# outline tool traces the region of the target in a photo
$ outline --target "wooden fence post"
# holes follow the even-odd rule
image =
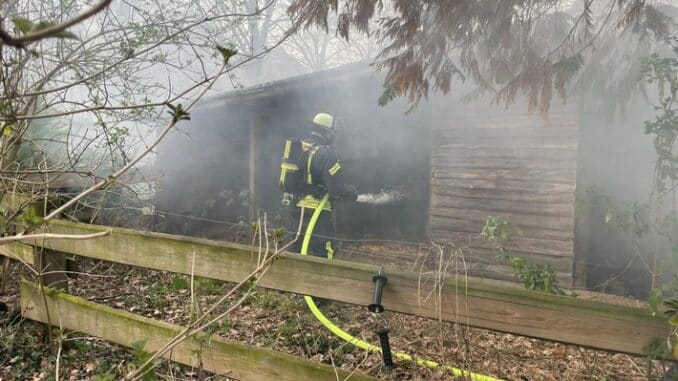
[[[36,270],[40,275],[41,283],[45,286],[66,291],[68,290],[68,278],[66,274],[67,264],[66,254],[62,252],[46,249],[43,247],[34,247],[34,257],[33,261]]]
[[[61,290],[68,291],[68,280],[66,276],[66,257],[65,253],[47,249],[40,245],[35,247],[33,254],[34,255],[33,262],[36,271],[38,272],[41,284],[45,286]],[[41,198],[33,202],[26,207],[27,212],[32,211],[34,215],[43,217],[49,212],[52,207],[49,198]]]

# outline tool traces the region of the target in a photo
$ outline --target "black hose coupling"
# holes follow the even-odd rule
[[[373,300],[373,303],[368,306],[368,311],[375,313],[381,313],[384,311],[384,307],[381,304],[382,293],[384,285],[387,283],[387,277],[383,276],[380,270],[380,274],[374,276],[373,281],[375,284],[375,288]]]
[[[384,328],[376,332],[379,337],[382,353],[384,365],[384,370],[391,370],[395,368],[395,365],[393,361],[389,340],[389,329]]]

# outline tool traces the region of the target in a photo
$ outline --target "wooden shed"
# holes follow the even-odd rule
[[[433,101],[429,123],[432,133],[431,164],[431,197],[429,231],[433,240],[450,240],[470,247],[472,261],[485,264],[488,272],[506,273],[510,270],[497,263],[491,245],[479,237],[488,215],[505,217],[520,228],[522,233],[511,238],[509,246],[514,254],[530,261],[550,264],[568,285],[572,280],[574,252],[574,211],[578,142],[578,110],[576,106],[553,103],[547,120],[537,115],[528,113],[524,103],[518,102],[513,108],[489,107],[487,101],[465,104],[446,98]]]
[[[435,97],[423,103],[411,114],[406,114],[407,106],[401,99],[385,107],[377,106],[382,80],[368,65],[351,65],[213,97],[192,113],[192,122],[160,146],[156,167],[166,173],[157,197],[159,214],[167,210],[158,229],[174,233],[230,238],[223,235],[223,226],[211,227],[206,224],[188,224],[182,216],[199,216],[204,220],[236,222],[254,218],[258,211],[265,211],[273,223],[282,222],[288,213],[281,208],[277,177],[280,150],[286,136],[301,136],[315,112],[324,111],[334,113],[341,124],[337,144],[349,181],[362,192],[377,192],[381,189],[397,189],[407,196],[399,203],[381,209],[349,204],[338,209],[337,231],[344,238],[396,239],[419,242],[452,241],[467,247],[466,258],[473,272],[501,278],[507,278],[508,269],[497,262],[490,246],[478,237],[488,216],[504,216],[521,228],[522,234],[509,241],[514,253],[529,260],[552,265],[567,286],[573,282],[574,244],[574,196],[577,172],[578,116],[577,106],[554,104],[548,120],[528,113],[520,101],[509,110],[489,105],[488,99],[466,104],[457,101],[458,96]],[[225,208],[218,194],[241,195],[236,208]],[[171,157],[179,151],[185,154],[187,161],[177,167]]]

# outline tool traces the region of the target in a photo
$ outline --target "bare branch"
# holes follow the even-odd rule
[[[26,235],[18,235],[6,237],[0,237],[0,245],[3,245],[14,242],[22,242],[36,240],[36,239],[43,240],[87,240],[94,239],[106,236],[110,234],[110,230],[91,234],[81,235],[57,234],[51,233],[45,233]]]
[[[172,33],[167,35],[155,43],[146,48],[106,65],[98,71],[89,75],[83,77],[73,82],[53,88],[23,93],[20,97],[29,97],[67,90],[77,85],[86,83],[104,74],[123,63],[133,58],[152,51],[166,42],[171,40],[177,36],[182,34],[207,22],[213,21],[224,18],[253,17],[262,12],[260,11],[254,14],[242,13],[236,13],[207,17],[192,23]],[[0,100],[4,100],[14,98],[10,95],[0,96]],[[270,52],[270,49],[265,50]]]
[[[77,16],[58,24],[41,30],[26,34],[20,37],[14,37],[10,35],[2,29],[0,29],[0,39],[4,44],[19,48],[24,48],[26,44],[41,40],[42,39],[52,37],[72,26],[77,24],[98,13],[111,3],[112,0],[102,0],[98,4]]]
[[[227,294],[223,296],[204,313],[181,332],[173,338],[159,350],[155,352],[139,367],[125,376],[123,380],[137,380],[146,372],[152,369],[154,361],[171,350],[184,340],[194,334],[201,331],[230,313],[242,303],[248,295],[247,293],[232,305],[224,312],[206,322],[205,322],[218,306],[222,304],[232,295],[238,290],[248,283],[253,279],[255,285],[261,280],[277,255],[283,252],[299,239],[303,225],[305,208],[301,207],[298,227],[294,238],[285,245],[277,250],[257,266],[257,268],[241,281],[232,288]]]
[[[106,179],[95,184],[50,213],[45,217],[45,221],[52,219],[68,208],[75,204],[83,198],[97,190],[109,185],[130,169],[155,148],[180,120],[177,118],[173,118],[152,143],[145,149],[118,171],[112,174]],[[195,104],[216,81],[226,69],[227,62],[224,62],[217,76],[216,74],[211,81],[186,109],[188,112]]]

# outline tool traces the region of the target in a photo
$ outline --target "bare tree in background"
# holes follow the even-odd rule
[[[228,42],[233,30],[249,20],[257,20],[267,12],[270,3],[241,12],[233,12],[215,7],[217,3],[182,1],[165,2],[104,0],[99,3],[24,0],[0,3],[2,18],[0,26],[0,87],[0,118],[2,137],[0,152],[0,196],[18,190],[40,197],[56,189],[69,193],[70,200],[58,212],[70,211],[77,201],[97,207],[105,204],[108,197],[135,196],[139,188],[131,185],[139,181],[137,168],[147,160],[147,156],[165,135],[184,119],[189,119],[191,107],[216,84],[220,77],[246,65],[278,45],[279,41],[248,55],[231,59],[237,50]],[[0,217],[2,235],[20,234],[37,227],[56,214],[39,217],[25,213],[23,206],[15,210],[4,210]],[[23,221],[16,229],[16,220]]]
[[[282,46],[284,51],[307,70],[312,72],[324,70],[346,64],[358,62],[372,62],[381,48],[376,34],[371,32],[372,28],[376,25],[376,21],[370,21],[366,33],[354,33],[350,40],[344,38],[337,33],[330,32],[321,25],[309,25],[305,28],[301,28],[293,23],[289,18],[287,28],[299,28]],[[295,3],[291,0],[282,1],[285,10]],[[329,23],[336,23],[336,16],[331,14],[327,18]]]
[[[372,62],[378,52],[379,43],[373,34],[359,34],[349,41],[335,34],[329,33],[319,26],[312,26],[294,34],[282,46],[283,50],[305,68],[312,72],[324,70],[335,67],[356,62]]]
[[[265,51],[284,35],[286,31],[279,27],[282,18],[288,18],[280,7],[280,0],[263,1],[259,0],[228,0],[226,1],[213,1],[205,8],[212,8],[222,13],[243,15],[232,20],[222,20],[222,22],[212,24],[208,27],[212,33],[220,34],[236,48],[241,55],[248,58],[259,57],[242,70],[242,77],[236,84],[246,86],[261,83],[264,57],[260,54]]]
[[[294,26],[286,10],[291,5],[291,0],[273,0],[267,5],[265,10],[261,10],[265,4],[259,0],[232,0],[221,2],[215,2],[213,6],[224,12],[239,13],[254,13],[260,10],[257,17],[251,17],[229,29],[225,35],[234,45],[240,54],[250,57],[257,55],[284,36],[290,35],[275,53],[256,60],[233,78],[233,86],[250,86],[308,72],[319,71],[349,63],[370,61],[375,57],[377,50],[376,38],[371,35],[359,35],[348,41],[336,34],[326,33],[324,29],[316,27],[300,30]],[[220,25],[215,23],[213,32],[224,28]]]

